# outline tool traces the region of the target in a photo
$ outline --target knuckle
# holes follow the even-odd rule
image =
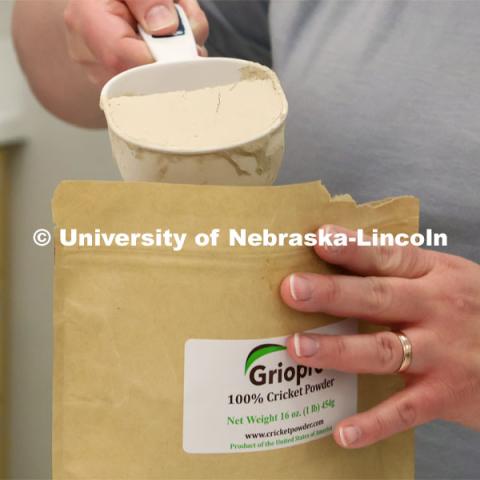
[[[414,404],[410,401],[402,401],[394,406],[392,411],[388,413],[386,412],[375,414],[372,424],[374,431],[374,436],[379,439],[388,437],[389,436],[396,432],[407,430],[415,426],[417,422],[417,410]]]
[[[454,295],[451,295],[449,299],[451,305],[457,314],[459,313],[466,315],[472,314],[476,312],[478,308],[477,301],[469,295],[463,292],[461,292]]]
[[[453,255],[445,254],[439,254],[438,251],[436,257],[436,262],[439,268],[449,273],[453,273],[458,271],[461,267],[461,262],[459,258]]]
[[[399,264],[400,260],[398,250],[389,246],[383,245],[378,247],[377,254],[377,264],[376,266],[379,271],[383,272],[387,272],[398,269]]]
[[[339,359],[344,358],[347,351],[347,348],[346,343],[343,337],[341,336],[335,336],[334,339],[334,350],[335,354]]]
[[[375,335],[376,342],[377,360],[382,370],[387,372],[394,371],[398,366],[394,365],[395,361],[395,342],[399,341],[389,332],[382,332]]]
[[[438,287],[435,295],[434,293],[435,298],[441,306],[441,311],[445,314],[458,316],[458,320],[476,314],[480,308],[480,300],[478,296],[477,289],[474,285],[467,284],[462,276],[452,273],[446,282],[442,282],[443,284],[439,289]]]
[[[379,414],[375,414],[373,423],[375,432],[375,437],[382,438],[386,436],[387,436],[388,427],[385,418],[381,415]]]
[[[339,300],[341,293],[341,289],[340,284],[336,278],[332,276],[324,276],[325,280],[324,293],[326,302],[331,303],[335,303]]]
[[[422,259],[426,258],[422,255],[417,255],[412,249],[416,247],[407,248],[409,247],[403,247],[402,254],[402,267],[404,267],[399,270],[402,272],[410,272],[425,271],[425,267],[421,264],[426,262]]]
[[[413,403],[409,401],[404,401],[395,406],[396,413],[399,424],[402,429],[408,429],[415,425],[417,416],[417,412],[415,407]]]
[[[371,314],[380,314],[391,306],[393,293],[390,285],[386,279],[375,277],[367,277],[365,278],[368,283],[368,293],[366,297],[367,307]]]
[[[426,378],[422,381],[421,388],[418,390],[414,401],[407,402],[406,405],[410,405],[410,412],[404,404],[403,413],[406,419],[410,419],[414,426],[425,422],[444,417],[446,410],[450,404],[456,405],[460,399],[457,389],[442,378]]]

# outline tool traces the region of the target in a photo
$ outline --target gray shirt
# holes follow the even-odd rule
[[[394,195],[413,194],[421,199],[421,227],[448,233],[449,247],[442,250],[479,261],[480,212],[480,2],[476,0],[400,1],[381,0],[247,1],[203,1],[212,28],[208,47],[211,54],[241,57],[273,65],[287,94],[290,109],[287,123],[286,156],[277,183],[301,182],[320,178],[332,193],[349,193],[361,202]],[[417,478],[480,479],[480,434],[446,422],[435,422],[417,429]]]

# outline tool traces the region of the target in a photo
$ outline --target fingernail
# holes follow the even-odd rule
[[[340,428],[339,434],[341,442],[344,447],[347,447],[358,441],[361,435],[361,432],[359,428],[354,426],[349,426]]]
[[[150,32],[154,32],[165,28],[174,24],[176,19],[171,10],[169,10],[166,6],[162,5],[156,5],[149,10],[145,17],[145,21]]]
[[[292,274],[289,279],[291,295],[295,301],[306,301],[310,299],[312,295],[312,287],[310,281],[304,277],[296,274]]]
[[[293,338],[294,344],[294,348],[296,356],[301,357],[309,357],[313,355],[318,352],[318,345],[316,341],[309,337],[296,333]]]

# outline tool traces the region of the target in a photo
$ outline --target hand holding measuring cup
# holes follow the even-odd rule
[[[235,58],[198,58],[193,31],[185,11],[176,4],[179,22],[175,33],[167,37],[153,35],[138,27],[141,36],[156,62],[130,69],[111,78],[101,90],[100,105],[106,116],[113,155],[124,181],[160,181],[166,183],[241,185],[267,185],[273,183],[280,167],[284,151],[284,129],[288,108],[287,100],[276,74],[266,66]],[[146,108],[139,109],[139,98],[151,95],[167,94],[172,92],[181,92],[181,101],[176,101],[167,108],[160,106],[152,110],[152,97],[142,103]],[[186,92],[206,91],[208,100],[194,104],[185,100]],[[135,107],[118,117],[120,97],[127,97],[137,102]],[[264,85],[264,90],[252,89],[242,96],[246,85]],[[183,132],[182,141],[172,142],[172,132]],[[168,122],[161,123],[160,112],[168,112]],[[223,140],[226,131],[239,133]],[[208,125],[208,132],[199,128],[200,124]],[[255,119],[266,117],[257,126]],[[216,90],[221,87],[226,89],[223,94]],[[219,94],[208,96],[213,91]],[[193,110],[189,105],[198,105]],[[153,132],[146,136],[145,131]],[[151,127],[161,125],[160,129]]]
[[[178,27],[178,17],[173,0],[69,0],[64,12],[68,51],[70,58],[82,66],[91,82],[101,86],[118,73],[136,66],[154,62],[149,50],[137,32],[137,23],[147,32],[159,36],[174,34]],[[206,56],[205,42],[208,35],[208,23],[205,15],[199,6],[197,0],[181,0],[177,3],[183,7],[192,29],[199,55]]]

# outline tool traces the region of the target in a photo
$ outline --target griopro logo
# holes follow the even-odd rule
[[[261,344],[250,351],[246,358],[244,369],[244,374],[248,376],[249,380],[252,384],[257,386],[277,384],[288,382],[295,382],[297,386],[300,385],[302,379],[312,375],[321,373],[324,370],[300,365],[290,366],[284,367],[283,362],[278,362],[275,368],[271,368],[258,362],[258,360],[268,355],[278,352],[286,350],[286,346],[277,344]]]

